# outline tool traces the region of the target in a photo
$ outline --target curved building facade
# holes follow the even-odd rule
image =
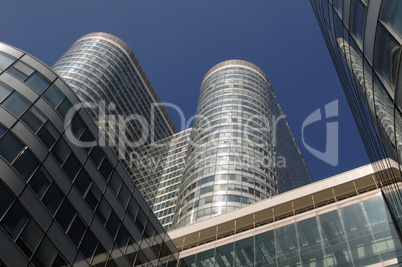
[[[110,34],[104,33],[91,33],[80,38],[72,46],[55,64],[53,68],[71,87],[81,100],[89,105],[87,109],[98,125],[102,133],[114,151],[119,157],[130,176],[135,177],[134,181],[150,206],[155,198],[159,183],[158,174],[150,174],[148,169],[139,164],[135,164],[139,158],[146,157],[150,152],[144,148],[155,141],[159,141],[172,135],[177,131],[165,108],[161,103],[155,91],[129,46],[120,39]],[[153,176],[152,180],[144,178]]]
[[[108,145],[98,146],[106,141],[74,92],[55,72],[33,57],[6,44],[0,43],[0,243],[0,265],[13,266],[110,266],[176,266],[178,252],[114,153]]]
[[[401,56],[402,34],[402,2],[397,0],[380,0],[376,1],[358,0],[330,1],[326,0],[310,0],[329,51],[333,61],[369,157],[375,168],[382,169],[384,164],[392,166],[390,160],[380,161],[381,159],[390,158],[398,162],[400,167],[402,162],[402,79]],[[400,229],[402,230],[402,197],[400,184],[401,180],[401,166],[398,172],[379,172],[376,176],[383,189]],[[380,167],[377,162],[383,162]]]
[[[276,99],[266,75],[254,64],[240,60],[229,60],[216,65],[207,73],[202,81],[195,120],[190,139],[186,164],[180,189],[178,204],[173,223],[175,228],[202,220],[258,201],[307,183],[312,182],[311,177],[302,158],[285,119]],[[299,175],[285,177],[284,172],[295,172]],[[277,151],[284,144],[290,149],[287,151]],[[292,165],[296,169],[286,171],[288,164]],[[283,135],[279,134],[284,130]]]

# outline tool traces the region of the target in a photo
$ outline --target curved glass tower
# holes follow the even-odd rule
[[[229,60],[216,65],[207,73],[202,81],[194,126],[191,134],[186,165],[180,190],[178,204],[173,223],[175,228],[202,220],[255,202],[308,183],[312,181],[309,173],[303,160],[266,76],[258,67],[251,63],[240,60]]]
[[[96,122],[104,137],[122,161],[126,170],[134,180],[150,206],[155,198],[159,183],[160,173],[149,173],[151,168],[147,168],[140,164],[135,164],[139,159],[147,158],[149,153],[155,153],[144,147],[149,147],[154,150],[168,149],[168,145],[164,146],[159,144],[158,148],[148,145],[154,142],[168,137],[177,132],[173,123],[140,65],[134,54],[127,44],[115,36],[105,33],[91,33],[80,38],[72,46],[55,64],[53,68],[71,87],[83,102],[88,104],[87,109]]]
[[[173,244],[110,147],[106,145],[98,146],[105,141],[95,124],[72,89],[51,69],[35,58],[13,47],[0,43],[0,229],[0,266],[7,266],[140,266],[176,264],[178,254]]]
[[[384,163],[389,167],[394,165],[391,160],[379,161],[383,159],[390,158],[399,163],[399,172],[377,172],[376,177],[381,185],[402,233],[402,196],[401,192],[402,136],[402,70],[401,66],[402,24],[402,1],[396,0],[345,0],[341,1],[317,0],[310,0],[315,14],[336,69],[368,155],[374,167],[378,170],[384,169]]]

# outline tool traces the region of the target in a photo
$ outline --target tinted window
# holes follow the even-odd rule
[[[117,216],[113,210],[106,225],[106,229],[110,234],[112,237],[113,238],[114,238],[118,229],[120,222],[119,218]]]
[[[29,85],[37,92],[40,94],[49,86],[50,82],[50,81],[46,79],[43,75],[38,72],[34,72],[26,82]]]
[[[401,21],[402,13],[402,2],[399,0],[383,0],[383,4],[381,14],[380,16],[382,20],[396,32],[402,39],[402,19]]]
[[[30,150],[26,149],[16,161],[13,165],[14,167],[26,181],[28,180],[34,171],[38,168],[39,164],[38,160],[33,155]]]
[[[122,225],[116,238],[116,243],[117,243],[119,247],[124,248],[127,244],[129,238],[129,234],[125,227]]]
[[[43,96],[52,106],[56,108],[61,102],[64,98],[64,96],[60,91],[55,85],[53,85],[49,87],[49,88],[43,95]]]
[[[65,118],[65,117],[68,112],[72,107],[72,105],[69,100],[65,99],[60,105],[57,109],[57,110],[62,117]]]
[[[97,189],[98,188],[94,185],[93,184],[87,195],[85,199],[90,207],[94,210],[98,203],[101,197],[101,192]]]
[[[13,67],[11,67],[6,71],[9,73],[15,76],[19,79],[23,81],[28,77],[27,75],[23,73],[19,70]]]
[[[0,141],[0,155],[2,155],[7,161],[11,163],[14,160],[24,147],[22,143],[15,138],[11,133],[7,133]]]
[[[111,208],[110,206],[105,199],[106,198],[102,198],[101,202],[100,203],[96,212],[96,214],[98,218],[101,222],[104,225],[108,219],[111,212]]]
[[[378,75],[381,76],[386,83],[386,87],[390,90],[390,93],[393,97],[395,89],[394,89],[396,81],[398,65],[399,56],[400,54],[401,46],[392,39],[384,30],[380,25],[377,28],[376,42],[375,47],[374,68]]]
[[[29,258],[36,249],[39,244],[39,243],[44,235],[43,231],[41,229],[35,221],[31,219],[23,231],[18,240],[17,243],[23,252],[24,252]]]
[[[91,258],[97,246],[98,242],[97,240],[91,232],[92,231],[87,231],[87,232],[84,238],[80,247],[80,251],[84,256],[86,258]]]
[[[8,212],[1,222],[1,225],[4,229],[10,236],[14,241],[15,239],[27,221],[28,219],[28,215],[26,212],[18,202],[16,202]]]
[[[22,95],[17,92],[14,92],[13,94],[4,101],[3,106],[4,107],[14,114],[17,117],[19,117],[26,111],[30,104]]]
[[[94,146],[90,154],[90,157],[96,166],[98,167],[104,156],[103,150],[100,147],[96,146],[95,148]]]
[[[71,151],[67,144],[64,140],[65,139],[61,138],[52,149],[52,154],[59,163],[61,165],[66,160],[69,155]]]
[[[3,136],[6,131],[6,128],[4,127],[0,124],[0,138]]]
[[[129,189],[124,185],[122,186],[124,187],[122,187],[118,196],[118,197],[122,203],[124,207],[127,205],[127,201],[128,201],[131,194],[130,193]]]
[[[108,158],[105,158],[100,167],[99,170],[105,178],[107,180],[109,177],[113,169],[112,166],[107,159]]]
[[[82,238],[86,228],[85,225],[79,217],[77,216],[74,221],[69,231],[68,235],[76,246],[78,246]]]
[[[1,82],[0,83],[0,102],[2,102],[13,90],[12,88]]]
[[[22,117],[22,121],[34,132],[38,132],[36,131],[46,122],[46,118],[44,115],[37,107],[33,106],[28,110],[28,112]]]
[[[356,41],[360,44],[360,48],[363,42],[363,33],[364,29],[365,13],[366,11],[364,6],[360,3],[360,0],[352,0],[351,13],[351,22],[350,20],[351,28],[351,32],[356,39]]]
[[[16,61],[16,58],[13,57],[5,53],[1,52],[0,53],[0,69],[4,70],[8,67],[14,62]]]
[[[48,148],[50,148],[55,142],[59,135],[58,131],[56,129],[50,121],[48,121],[39,131],[37,134],[37,135],[45,145]]]
[[[109,184],[112,189],[115,193],[116,194],[118,193],[122,184],[122,180],[118,173],[116,172],[115,171],[111,178],[109,182]]]
[[[85,127],[86,127],[82,121],[82,120],[79,115],[76,115],[72,121],[71,126],[73,134],[78,138],[79,138],[85,129]]]
[[[14,198],[10,192],[5,188],[3,184],[0,183],[0,219],[9,207],[14,199]]]
[[[72,154],[70,154],[70,155],[63,166],[63,169],[71,180],[73,180],[77,174],[80,169],[81,165],[81,164],[76,157]]]
[[[47,172],[47,171],[42,168],[36,172],[31,179],[30,178],[29,184],[32,189],[40,199],[42,195],[43,195],[47,188],[49,187],[51,178]]]
[[[87,191],[89,186],[91,182],[91,181],[88,175],[85,170],[82,170],[74,182],[74,183],[78,190],[81,194],[81,195],[85,195],[86,191]]]
[[[46,193],[42,200],[42,201],[46,207],[47,207],[51,214],[54,214],[61,203],[61,202],[63,199],[63,195],[60,190],[59,190],[55,184],[54,183]]]
[[[55,217],[58,222],[62,228],[66,231],[72,220],[75,214],[75,211],[68,201],[64,201],[60,208]]]
[[[45,237],[35,254],[32,260],[35,265],[38,266],[51,266],[53,259],[55,259],[56,255],[57,255],[57,251],[55,247],[47,237]]]

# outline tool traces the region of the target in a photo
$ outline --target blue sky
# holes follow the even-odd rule
[[[101,31],[113,34],[125,41],[132,49],[162,101],[173,103],[182,108],[188,118],[195,113],[201,80],[208,70],[219,62],[230,59],[241,59],[249,61],[260,67],[266,74],[285,114],[314,180],[319,180],[369,163],[368,159],[335,70],[309,2],[305,0],[207,0],[203,1],[177,0],[112,1],[94,0],[68,1],[64,0],[52,1],[16,1],[3,1],[0,13],[0,41],[4,42],[26,51],[51,66],[79,37],[91,32]],[[339,116],[326,121],[339,123],[339,165],[332,166],[313,156],[301,142],[302,122],[314,111],[337,99],[339,100]],[[325,120],[309,126],[305,131],[306,144],[324,152],[326,139]],[[179,125],[178,117],[172,110],[168,110],[176,124]]]

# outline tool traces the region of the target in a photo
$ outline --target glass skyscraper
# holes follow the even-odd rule
[[[162,266],[176,266],[178,254],[175,247],[116,156],[108,145],[78,97],[57,73],[33,57],[11,46],[0,43],[0,179],[0,266]]]
[[[87,109],[97,124],[105,138],[118,156],[126,170],[133,179],[140,191],[150,205],[155,197],[147,192],[157,192],[159,183],[151,183],[144,177],[149,175],[149,169],[134,163],[141,158],[146,158],[149,151],[143,148],[156,141],[167,138],[177,132],[173,123],[131,49],[120,39],[110,34],[104,33],[91,33],[80,38],[72,46],[55,64],[53,68],[71,87],[81,100],[89,105]],[[161,149],[161,145],[156,149]]]
[[[189,128],[172,136],[170,139],[170,144],[163,163],[161,176],[158,180],[159,184],[159,187],[155,195],[155,200],[152,209],[159,220],[166,230],[171,229],[175,211],[180,201],[178,197],[181,184],[184,167],[186,163],[189,141],[192,128]]]
[[[402,160],[402,106],[401,97],[402,91],[401,64],[402,24],[402,2],[398,0],[311,0],[314,11],[350,106],[364,144],[370,159],[378,169],[382,168],[376,162],[390,166],[390,161],[378,161],[384,158],[390,158],[401,164]],[[402,195],[400,189],[401,167],[398,172],[383,172],[377,173],[377,177],[382,186],[392,211],[402,231]]]
[[[206,219],[213,216],[244,206],[311,182],[311,177],[302,157],[276,98],[265,74],[254,64],[240,60],[230,60],[218,64],[208,71],[202,82],[194,124],[190,138],[187,159],[183,172],[178,204],[173,221],[173,227],[178,227]]]

